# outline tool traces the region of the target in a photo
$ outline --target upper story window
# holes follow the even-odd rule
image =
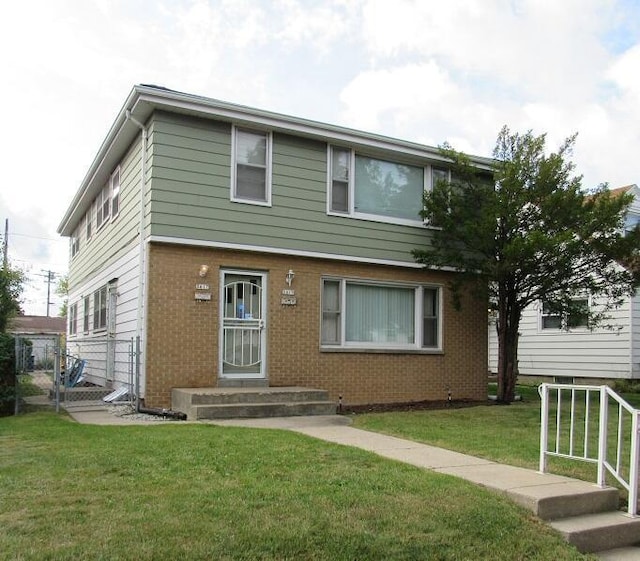
[[[119,203],[120,181],[120,168],[117,168],[112,175],[110,180],[111,192],[111,217],[114,218],[118,215],[120,206]]]
[[[241,129],[234,127],[232,137],[233,141],[232,152],[232,200],[256,204],[271,205],[271,160],[272,140],[271,133]]]
[[[100,229],[108,220],[110,215],[110,184],[108,183],[103,188],[95,199],[96,217],[96,229]]]
[[[333,212],[346,213],[350,212],[351,204],[350,206],[349,187],[351,174],[351,150],[333,147],[331,156],[330,210]]]
[[[374,349],[441,350],[441,299],[439,287],[434,287],[396,284],[391,285],[361,281],[337,279],[325,279],[323,283],[322,298],[321,342],[324,347]]]
[[[80,249],[80,238],[81,234],[82,226],[78,226],[74,232],[71,238],[71,258],[75,257],[78,253]]]
[[[550,302],[543,302],[541,312],[541,327],[544,331],[553,329],[558,330],[562,329],[567,330],[575,328],[588,328],[589,300],[587,297],[572,298],[572,310],[568,313],[564,314],[554,309]]]
[[[351,216],[399,223],[416,224],[423,224],[419,213],[423,207],[423,193],[432,183],[432,177],[424,172],[430,168],[390,161],[357,154],[352,150],[341,147],[329,146],[328,209],[330,213],[346,214]],[[433,170],[433,174],[443,172],[448,175],[447,170]]]
[[[89,208],[85,216],[86,238],[88,242],[91,239],[93,234],[93,228],[94,204],[92,203]]]

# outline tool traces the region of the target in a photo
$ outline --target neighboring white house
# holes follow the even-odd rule
[[[551,313],[543,301],[525,309],[521,320],[518,353],[520,375],[559,378],[572,378],[577,382],[583,379],[603,378],[620,379],[640,378],[640,293],[624,300],[623,305],[612,311],[606,327],[589,329],[584,318],[579,316],[564,318]],[[631,228],[640,222],[640,190],[637,185],[630,185],[612,191],[633,193],[635,197],[627,216],[626,225]],[[489,372],[497,373],[497,335],[494,321],[489,321]],[[597,300],[585,295],[581,300],[586,307],[598,306]]]

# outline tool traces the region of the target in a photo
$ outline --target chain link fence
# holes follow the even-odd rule
[[[56,354],[57,358],[54,362],[54,396],[57,407],[61,402],[80,401],[93,401],[107,399],[112,402],[125,402],[133,405],[139,392],[139,366],[140,346],[139,339],[117,339],[106,336],[105,337],[67,340],[66,346],[60,345]]]

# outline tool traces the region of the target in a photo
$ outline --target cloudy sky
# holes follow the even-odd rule
[[[24,305],[25,313],[45,315],[47,307],[46,272],[66,273],[69,241],[58,237],[56,228],[133,84],[146,83],[437,146],[447,141],[459,150],[490,156],[499,129],[506,123],[513,131],[547,133],[549,148],[556,148],[565,137],[578,132],[573,158],[587,188],[606,182],[613,187],[640,182],[640,0],[26,0],[3,3],[0,9],[0,104],[3,114],[0,142],[3,180],[0,189],[0,218],[9,220],[9,256],[13,264],[26,270],[29,278]],[[56,315],[59,298],[53,295],[50,313]]]

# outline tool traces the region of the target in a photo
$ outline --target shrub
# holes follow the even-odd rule
[[[15,359],[15,340],[13,336],[5,333],[0,333],[0,416],[4,416],[13,414],[16,396],[15,393],[16,364]]]

